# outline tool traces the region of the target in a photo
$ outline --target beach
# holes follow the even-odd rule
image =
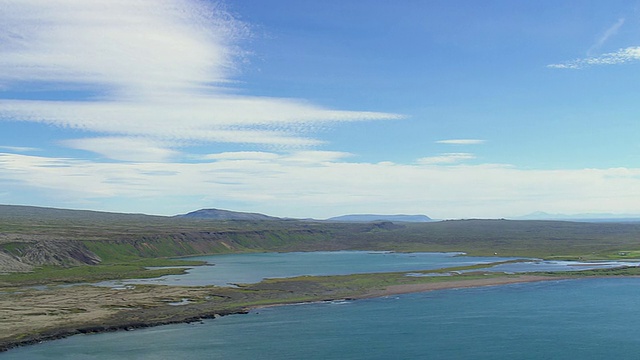
[[[496,286],[509,284],[522,283],[545,281],[566,279],[570,277],[556,277],[529,275],[521,275],[513,277],[502,277],[496,278],[494,277],[482,279],[459,280],[429,283],[403,284],[389,286],[383,290],[379,291],[374,291],[366,295],[368,297],[375,297],[395,295],[410,293],[422,292],[438,290],[490,286]]]

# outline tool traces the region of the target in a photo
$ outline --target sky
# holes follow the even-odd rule
[[[539,211],[561,214],[595,213],[640,214],[640,1],[408,0],[251,0],[233,1],[171,0],[0,0],[0,203],[162,215],[181,214],[204,207],[263,213],[275,216],[321,219],[351,213],[422,214],[438,219],[515,217]]]

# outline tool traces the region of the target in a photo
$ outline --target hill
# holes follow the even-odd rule
[[[85,210],[76,210],[55,208],[19,205],[0,205],[0,219],[18,219],[23,220],[30,219],[34,221],[47,221],[52,220],[56,221],[69,220],[77,221],[110,220],[114,221],[119,220],[136,220],[143,221],[141,220],[161,219],[167,217],[150,215],[108,212]]]
[[[364,214],[353,214],[349,215],[346,215],[330,218],[326,221],[347,222],[370,222],[381,221],[404,222],[429,222],[434,220],[425,215],[405,215],[401,214],[397,215],[386,215]]]
[[[640,223],[585,223],[562,221],[470,220],[418,222],[396,222],[382,221],[366,222],[310,221],[271,218],[263,222],[264,216],[249,217],[253,220],[218,220],[209,218],[169,217],[15,206],[0,206],[0,273],[33,270],[33,281],[52,281],[51,266],[69,269],[59,273],[79,275],[82,282],[101,277],[108,278],[138,276],[150,266],[160,266],[160,260],[184,256],[225,253],[360,250],[464,252],[474,255],[518,256],[544,258],[603,259],[640,257]],[[8,281],[9,277],[3,276],[0,281]]]
[[[246,220],[250,221],[273,220],[282,220],[279,218],[257,213],[253,213],[239,212],[217,209],[202,209],[195,211],[182,215],[178,215],[175,217],[184,218],[200,219],[223,220]]]

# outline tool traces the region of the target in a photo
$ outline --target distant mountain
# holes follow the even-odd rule
[[[429,222],[434,220],[425,215],[386,215],[364,214],[352,214],[350,215],[346,215],[330,218],[326,221],[347,222],[371,222],[375,221],[410,222]]]
[[[568,214],[552,214],[540,211],[522,216],[510,218],[513,220],[561,220],[566,221],[589,222],[640,222],[640,215],[624,214],[596,213]]]
[[[182,215],[178,215],[175,217],[185,218],[200,219],[223,220],[281,220],[281,218],[269,216],[263,214],[255,213],[238,212],[218,209],[203,209],[195,211]]]
[[[10,219],[19,218],[21,219],[30,218],[42,220],[72,220],[93,221],[91,220],[108,221],[137,220],[154,220],[168,218],[164,216],[148,215],[137,213],[121,213],[87,210],[77,210],[46,207],[17,205],[0,205],[0,219]]]

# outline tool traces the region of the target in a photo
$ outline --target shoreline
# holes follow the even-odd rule
[[[79,324],[75,326],[54,328],[33,337],[21,340],[10,340],[0,345],[0,353],[19,347],[31,345],[49,341],[57,340],[80,334],[94,334],[118,331],[125,331],[174,324],[200,322],[206,319],[214,319],[222,316],[242,314],[246,314],[252,310],[261,308],[299,304],[309,304],[319,302],[345,300],[351,301],[355,300],[377,298],[396,295],[451,289],[472,288],[557,280],[577,279],[576,277],[564,276],[518,275],[519,276],[500,277],[460,280],[452,280],[436,282],[390,285],[383,289],[366,291],[346,297],[325,298],[320,300],[313,300],[294,303],[283,299],[270,304],[231,307],[216,310],[203,308],[193,313],[188,313],[183,316],[177,315],[163,320],[159,318],[134,321],[127,321],[121,318],[117,322],[110,318],[103,325]],[[158,310],[156,315],[160,316],[162,311]]]
[[[373,298],[396,295],[442,290],[498,286],[511,284],[524,283],[558,280],[577,279],[576,277],[562,276],[526,275],[519,275],[516,277],[501,277],[481,279],[460,280],[456,280],[441,282],[408,284],[392,285],[383,290],[373,291],[361,298]]]

